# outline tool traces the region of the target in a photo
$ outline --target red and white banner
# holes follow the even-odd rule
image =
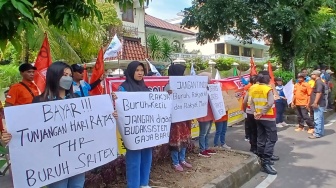
[[[232,77],[218,80],[213,80],[213,82],[217,83],[219,82],[223,91],[231,90],[235,91],[235,96],[238,100],[240,104],[242,104],[244,91],[244,87],[239,77]],[[155,92],[164,91],[164,88],[167,84],[169,80],[168,76],[149,76],[144,78],[146,84],[150,89],[151,91]],[[125,77],[109,77],[105,79],[105,89],[107,94],[112,92],[118,91],[118,87],[125,81]],[[232,125],[236,123],[241,122],[244,118],[243,112],[240,107],[235,109],[228,109],[228,125]],[[192,126],[191,133],[193,138],[198,137],[199,133],[199,129],[197,120],[192,120]],[[118,153],[123,155],[126,151],[123,142],[119,133],[118,134]],[[243,75],[244,79],[249,78],[249,75]],[[215,131],[215,126],[212,126],[211,132]]]

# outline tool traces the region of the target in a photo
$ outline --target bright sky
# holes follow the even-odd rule
[[[191,4],[192,0],[151,0],[149,3],[149,7],[145,10],[147,14],[164,20],[166,19],[170,19],[178,17],[176,13],[180,12],[186,8],[191,6]]]

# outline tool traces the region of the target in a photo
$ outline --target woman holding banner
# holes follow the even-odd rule
[[[72,70],[70,66],[63,62],[58,61],[51,64],[48,68],[46,74],[46,80],[45,91],[41,95],[34,98],[33,103],[45,102],[49,101],[70,99],[78,97],[77,95],[73,93],[73,87]],[[62,180],[51,184],[47,185],[48,188],[83,188],[85,180],[85,172]],[[11,140],[11,134],[4,131],[2,136],[2,140],[7,143]],[[117,119],[117,114],[115,111],[112,115]]]
[[[183,167],[190,168],[192,168],[192,165],[185,161],[186,155],[187,145],[189,144],[191,137],[191,120],[190,120],[188,121],[187,121],[172,123],[170,131],[169,144],[171,152],[171,156],[173,164],[175,170],[181,172],[184,170]],[[174,64],[169,67],[168,72],[168,76],[183,76],[186,67],[184,65],[178,64]],[[171,95],[172,91],[170,89],[170,87],[169,82],[165,87],[165,91],[168,91]]]
[[[126,149],[126,168],[127,188],[149,188],[149,182],[152,160],[152,148],[146,148],[139,150],[132,150]],[[145,84],[143,78],[145,74],[145,68],[144,64],[137,61],[132,61],[128,66],[125,72],[126,79],[119,87],[118,91],[131,92],[139,92],[150,91],[148,87]]]
[[[199,118],[197,120],[199,123],[199,130],[200,128],[199,135],[199,145],[200,151],[199,156],[203,157],[207,157],[208,158],[212,156],[210,155],[216,154],[216,151],[212,150],[209,149],[209,141],[208,136],[210,132],[212,125],[213,120],[214,118],[212,110],[210,104],[210,102],[208,102],[208,105],[207,114],[205,117]],[[203,72],[198,75],[200,76],[208,76],[208,81],[210,84],[211,80],[211,73],[205,72]]]

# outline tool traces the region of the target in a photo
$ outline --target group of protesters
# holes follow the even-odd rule
[[[89,96],[89,91],[98,85],[104,78],[104,76],[90,84],[86,83],[83,79],[84,68],[77,64],[70,66],[64,62],[59,61],[51,64],[48,68],[46,74],[46,80],[45,89],[42,93],[34,82],[34,75],[37,68],[30,64],[24,64],[20,65],[19,70],[22,77],[22,81],[11,86],[6,96],[5,107],[15,106],[41,102],[69,99]],[[152,148],[137,150],[126,150],[126,176],[128,188],[149,188],[149,182],[152,160]],[[186,149],[191,140],[191,120],[187,121],[173,123],[171,127],[169,142],[173,167],[177,171],[181,172],[186,168],[192,168],[192,165],[186,161]],[[144,82],[145,70],[145,65],[137,61],[133,61],[128,66],[125,72],[126,79],[120,86],[118,91],[125,92],[143,92],[150,91]],[[199,144],[200,146],[199,156],[208,158],[212,155],[216,154],[216,150],[211,148],[209,142],[209,135],[214,118],[211,107],[208,101],[207,116],[198,119],[200,126]],[[230,149],[225,142],[225,136],[227,125],[228,115],[227,114],[215,122],[216,126],[216,135],[214,139],[214,145],[216,149]],[[63,188],[84,187],[85,179],[85,174],[83,173],[47,185],[48,188]],[[168,69],[169,76],[183,76],[186,68],[184,65],[176,64],[172,64]],[[7,145],[13,136],[2,126],[1,139],[3,144]],[[199,76],[207,76],[210,84],[211,82],[211,74],[204,72]],[[173,92],[168,84],[164,89],[170,94]],[[117,119],[118,117],[116,110],[112,115]],[[112,92],[113,100],[116,100],[116,95]],[[3,111],[0,115],[4,118]]]
[[[244,98],[243,109],[246,114],[245,124],[247,132],[247,139],[249,139],[251,147],[250,151],[254,153],[260,157],[263,172],[270,174],[275,174],[278,172],[273,168],[274,161],[279,160],[279,157],[274,155],[274,146],[278,139],[277,132],[277,126],[284,125],[283,114],[286,107],[286,98],[283,93],[282,82],[280,78],[275,79],[277,85],[274,90],[270,83],[271,79],[268,71],[261,71],[256,75],[251,76]],[[42,93],[33,81],[36,68],[30,64],[23,64],[18,68],[22,77],[22,81],[11,86],[6,97],[5,107],[21,105],[33,103],[67,99],[89,96],[89,91],[101,83],[104,79],[104,75],[99,79],[90,84],[83,80],[83,75],[84,69],[81,65],[75,64],[70,66],[64,62],[54,62],[47,70],[45,90]],[[323,115],[326,105],[327,92],[330,88],[326,89],[327,79],[321,79],[321,75],[330,79],[330,74],[325,71],[314,70],[311,74],[311,79],[306,78],[304,70],[298,75],[298,83],[295,84],[294,95],[292,106],[296,108],[298,114],[299,128],[303,128],[304,120],[310,128],[311,138],[320,138],[323,134]],[[210,102],[208,102],[207,115],[197,119],[200,128],[199,135],[199,156],[209,158],[217,153],[218,150],[231,148],[226,144],[225,139],[228,117],[228,113],[218,120],[215,120],[211,107]],[[126,149],[126,176],[128,188],[149,188],[149,182],[152,160],[152,147],[139,150],[132,150]],[[191,140],[191,120],[187,121],[172,123],[170,132],[169,143],[173,168],[178,172],[184,171],[184,168],[193,168],[192,164],[186,160],[186,149]],[[126,79],[119,87],[118,91],[123,92],[150,92],[144,81],[145,71],[145,65],[137,61],[132,61],[128,66],[125,72]],[[50,188],[61,188],[84,187],[85,177],[84,173],[47,185]],[[179,64],[171,64],[168,70],[168,76],[184,76],[186,66]],[[2,128],[1,140],[7,145],[11,139],[11,134],[6,131],[7,130]],[[216,126],[216,131],[212,148],[209,142],[209,135],[213,121]],[[203,71],[199,76],[208,76],[208,84],[212,83],[211,74]],[[165,89],[169,94],[173,93],[168,82]],[[313,86],[308,85],[309,80],[314,80]],[[112,115],[117,119],[118,117],[116,110]],[[113,101],[117,97],[112,93]],[[301,96],[306,92],[308,97]],[[314,125],[315,131],[311,130]],[[306,112],[311,114],[307,116]]]
[[[288,105],[287,99],[284,93],[283,81],[282,78],[274,78],[275,87],[270,86],[270,78],[268,71],[261,71],[257,75],[250,76],[250,83],[244,87],[246,92],[244,97],[243,106],[243,110],[246,114],[245,125],[245,138],[250,144],[250,151],[259,156],[261,161],[262,171],[274,175],[278,173],[272,165],[280,158],[273,154],[275,144],[277,141],[277,127],[282,127],[287,125],[283,119],[285,110]],[[302,69],[298,75],[294,88],[291,102],[289,105],[296,110],[298,125],[295,131],[305,131],[304,124],[306,123],[308,127],[307,132],[310,139],[316,139],[324,136],[324,111],[332,110],[333,102],[331,93],[333,86],[331,80],[331,76],[334,72],[324,66],[314,68],[309,77],[307,69]]]

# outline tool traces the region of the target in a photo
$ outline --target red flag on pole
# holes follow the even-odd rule
[[[37,69],[35,73],[34,80],[35,83],[41,92],[44,92],[46,81],[46,72],[48,67],[52,64],[52,60],[51,56],[50,47],[48,40],[47,34],[45,32],[45,37],[40,50],[38,54],[34,65]]]
[[[273,84],[274,86],[274,75],[272,70],[272,66],[269,60],[268,63],[268,70],[270,77],[270,84]]]
[[[84,81],[87,82],[88,82],[88,76],[86,66],[86,64],[84,64],[83,78]]]
[[[90,84],[91,84],[97,80],[101,78],[101,77],[104,73],[104,59],[103,61],[104,52],[102,48],[101,48],[98,54],[98,56],[95,65],[93,69],[92,75],[90,79]],[[90,95],[99,95],[103,94],[103,89],[101,84],[98,85],[98,86],[90,91]]]
[[[250,64],[250,75],[253,76],[253,75],[257,75],[257,73],[256,66],[254,62],[253,57],[251,57]]]

